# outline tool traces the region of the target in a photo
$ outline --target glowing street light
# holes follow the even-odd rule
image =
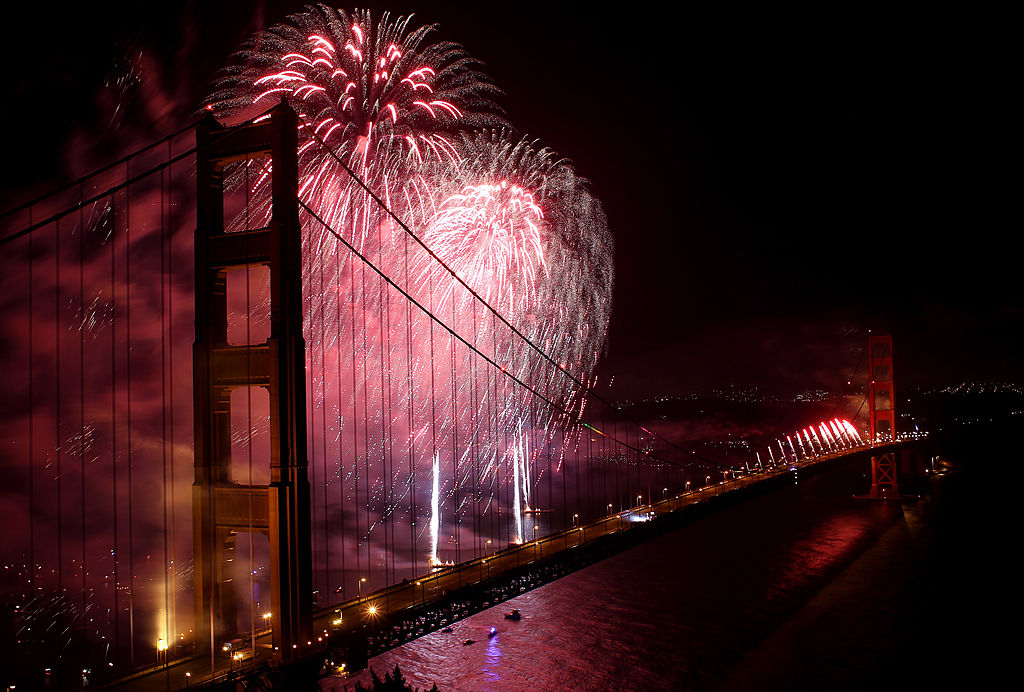
[[[362,576],[357,584],[357,599],[362,597],[361,596],[361,589],[363,584],[367,582],[367,578],[363,577]]]

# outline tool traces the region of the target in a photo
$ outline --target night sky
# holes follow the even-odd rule
[[[438,22],[436,39],[460,42],[501,89],[510,122],[573,161],[604,205],[615,242],[615,291],[606,358],[598,366],[600,394],[616,401],[754,385],[780,397],[817,388],[844,395],[828,400],[860,405],[865,374],[848,386],[870,330],[893,333],[897,391],[985,380],[1024,382],[1024,311],[1019,213],[1011,207],[1020,117],[1008,17],[835,4],[810,10],[751,9],[684,3],[668,11],[652,4],[535,4],[435,2],[370,3],[375,15],[416,13],[414,24]],[[1,317],[0,349],[10,392],[3,419],[7,471],[0,507],[6,525],[38,532],[0,542],[39,550],[34,559],[75,580],[73,561],[88,554],[95,584],[100,565],[132,563],[109,548],[108,517],[135,522],[135,538],[114,538],[118,550],[138,548],[140,574],[158,569],[147,550],[167,534],[168,488],[171,526],[191,516],[190,395],[178,396],[176,418],[153,374],[164,364],[156,354],[158,316],[133,314],[137,348],[103,356],[111,368],[108,398],[86,399],[86,376],[77,378],[76,362],[87,362],[84,341],[62,336],[82,349],[55,375],[46,368],[51,333],[61,354],[59,303],[73,307],[74,286],[65,271],[65,291],[50,292],[47,276],[27,292],[46,305],[26,321],[21,303]],[[5,11],[4,49],[8,58],[0,126],[4,134],[0,208],[6,209],[129,153],[191,122],[213,79],[244,38],[303,9],[302,2],[171,2],[139,6],[132,3],[21,4]],[[757,406],[745,429],[727,428],[715,414],[653,423],[672,439],[714,441],[733,434],[781,434],[768,406]],[[156,443],[167,411],[172,419],[170,448],[187,447],[161,469]],[[17,338],[25,323],[48,339],[27,362]],[[162,305],[161,282],[139,280],[135,300]],[[86,420],[97,435],[95,465],[86,475]],[[86,493],[86,477],[109,481],[114,495]],[[127,331],[123,321],[95,343],[97,353]],[[136,479],[115,476],[135,449]],[[179,328],[178,362],[186,362],[192,346]],[[17,444],[27,428],[36,446],[27,457]],[[126,251],[109,281],[137,259]],[[186,319],[190,288],[174,302]],[[190,532],[178,533],[179,555],[187,554]],[[326,450],[311,465],[327,473]],[[24,458],[35,489],[25,493]],[[638,408],[640,417],[662,413],[651,405]]]
[[[512,123],[574,161],[605,205],[615,240],[616,289],[607,360],[598,371],[619,398],[698,391],[729,384],[758,384],[780,392],[819,387],[839,390],[855,365],[868,328],[894,333],[898,387],[953,384],[967,378],[1020,379],[1024,304],[1019,286],[1019,223],[1010,211],[1012,94],[1004,17],[850,7],[810,11],[679,8],[666,11],[631,2],[600,11],[588,4],[558,6],[449,3],[371,4],[441,24],[437,38],[460,41],[507,94],[502,101]],[[10,18],[4,42],[11,59],[1,116],[5,133],[4,207],[108,161],[187,122],[217,69],[246,35],[302,8],[302,3],[167,3],[142,11],[127,3],[62,8],[24,6]]]

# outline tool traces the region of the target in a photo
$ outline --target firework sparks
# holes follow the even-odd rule
[[[403,300],[399,300],[335,240],[335,232],[476,350],[565,410],[583,411],[580,382],[588,382],[604,346],[611,305],[613,247],[602,208],[571,164],[537,142],[512,136],[493,99],[499,91],[458,44],[426,40],[435,27],[410,28],[410,18],[351,13],[317,5],[246,42],[204,105],[228,125],[256,117],[284,97],[300,116],[300,196],[330,229],[304,217],[304,289],[312,418],[311,449],[323,449],[321,471],[313,460],[314,483],[341,483],[345,497],[358,506],[355,532],[369,562],[382,522],[393,515],[412,521],[426,508],[432,519],[417,525],[429,534],[428,557],[436,561],[440,520],[456,525],[470,512],[484,513],[515,495],[514,533],[522,541],[521,501],[530,502],[531,467],[558,425],[570,422],[535,402]],[[246,190],[246,217],[233,220],[241,228],[269,220],[268,165],[248,161],[228,177],[228,185]],[[423,247],[389,214],[389,208],[422,243]],[[371,458],[382,465],[380,474],[370,469]],[[332,472],[323,460],[338,459]]]

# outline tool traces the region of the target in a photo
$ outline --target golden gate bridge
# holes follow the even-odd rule
[[[637,423],[600,396],[582,374],[549,356],[445,263],[368,187],[363,190],[389,223],[376,243],[325,222],[299,186],[296,152],[301,124],[285,102],[257,119],[228,129],[210,119],[178,131],[72,184],[2,215],[5,386],[3,432],[4,590],[18,626],[14,644],[28,686],[45,678],[58,689],[115,681],[142,689],[275,684],[336,670],[577,568],[700,506],[777,482],[795,469],[866,449],[875,455],[873,496],[897,497],[890,339],[875,336],[871,344],[871,434],[867,443],[835,424],[762,460],[743,473],[677,445]],[[472,304],[472,322],[455,317],[456,299]],[[426,291],[408,267],[430,266]],[[268,181],[270,197],[253,197],[254,180]],[[349,266],[346,275],[323,273],[324,263]],[[321,258],[316,272],[302,265],[311,252]],[[304,146],[326,146],[313,131]],[[529,356],[513,358],[509,341]]]

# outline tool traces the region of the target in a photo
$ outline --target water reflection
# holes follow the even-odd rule
[[[901,506],[852,501],[858,477],[841,473],[809,479],[695,523],[457,623],[453,632],[431,634],[371,660],[371,666],[383,672],[398,664],[411,684],[426,689],[436,682],[440,690],[607,690],[709,689],[851,564],[902,518]],[[524,613],[522,621],[510,623],[502,618],[513,607]],[[490,627],[498,627],[498,636],[487,638]],[[478,642],[472,646],[461,645],[468,637]],[[366,685],[368,672],[357,677]]]
[[[495,628],[492,627],[493,636],[490,632],[485,655],[485,664],[481,670],[488,680],[496,682],[501,680],[500,670],[501,656],[501,650],[499,646],[499,637]]]

